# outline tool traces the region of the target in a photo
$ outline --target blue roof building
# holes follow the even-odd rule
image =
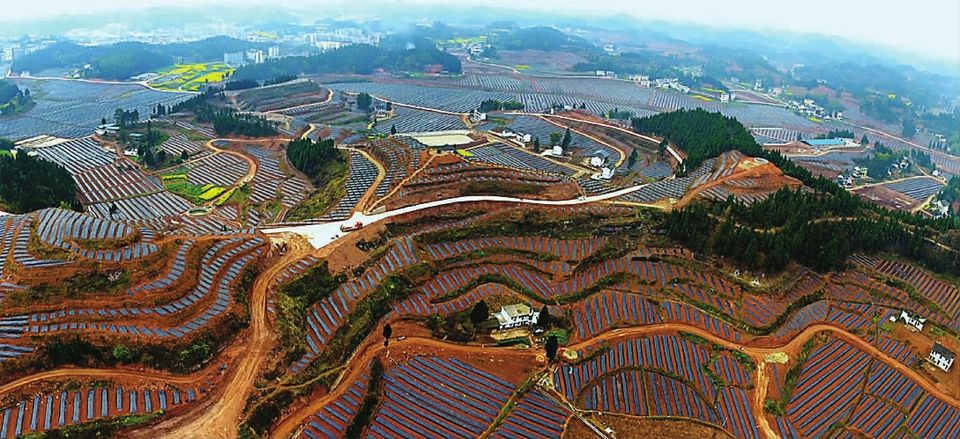
[[[819,148],[822,147],[843,146],[846,145],[846,140],[839,138],[830,138],[826,139],[807,139],[802,142],[810,146]]]

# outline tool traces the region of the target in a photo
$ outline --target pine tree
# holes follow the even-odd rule
[[[547,358],[552,362],[556,360],[559,344],[558,340],[556,336],[549,336],[546,342],[545,349]]]
[[[476,303],[471,311],[470,316],[470,321],[476,326],[482,323],[488,319],[489,315],[489,311],[488,306],[482,299]]]
[[[552,326],[553,322],[547,305],[544,305],[541,309],[539,313],[537,324],[544,328],[548,328]]]
[[[567,128],[561,142],[561,145],[564,150],[568,149],[571,143],[572,139],[570,128]]]

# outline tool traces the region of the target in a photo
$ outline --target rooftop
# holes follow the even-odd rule
[[[842,146],[846,144],[846,142],[844,139],[836,138],[831,138],[827,139],[807,139],[802,141],[811,146],[823,147],[828,146]]]
[[[522,315],[526,315],[530,313],[530,308],[528,305],[521,303],[518,304],[504,305],[501,310],[509,316],[513,317]]]
[[[949,361],[955,358],[956,354],[951,351],[943,346],[938,342],[933,345],[932,351],[938,354]]]

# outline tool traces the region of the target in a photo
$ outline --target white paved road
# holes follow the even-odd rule
[[[640,190],[649,184],[642,184],[607,193],[591,196],[565,200],[542,200],[497,196],[465,196],[433,201],[371,215],[357,212],[350,218],[346,220],[315,224],[272,228],[262,230],[266,234],[289,233],[295,233],[306,237],[315,248],[322,248],[347,233],[341,232],[341,226],[355,224],[359,222],[366,226],[393,217],[432,208],[461,203],[482,202],[496,202],[530,204],[550,206],[569,206],[593,203],[613,199]]]

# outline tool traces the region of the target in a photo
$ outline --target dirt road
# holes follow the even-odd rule
[[[617,339],[638,337],[662,331],[672,330],[688,332],[729,349],[740,350],[751,356],[754,360],[760,363],[766,355],[786,351],[793,351],[799,349],[801,345],[818,333],[825,331],[867,353],[873,357],[880,360],[917,383],[927,392],[955,407],[960,408],[960,399],[941,390],[928,381],[915,370],[900,362],[890,358],[887,354],[855,335],[838,326],[822,323],[809,326],[784,345],[772,348],[749,346],[729,341],[701,328],[678,323],[664,323],[659,324],[628,328],[622,328],[601,334],[595,337],[564,348],[566,349],[579,350],[603,341],[612,341]]]
[[[246,344],[245,353],[220,385],[218,390],[205,404],[201,404],[182,416],[165,420],[156,425],[137,432],[130,437],[154,438],[158,437],[181,438],[227,438],[236,437],[238,424],[248,396],[253,388],[259,372],[271,350],[275,337],[267,319],[267,299],[271,283],[290,265],[304,257],[311,249],[302,239],[288,239],[288,252],[277,262],[258,276],[252,288],[250,300],[251,322],[249,330],[249,337],[242,341]]]

